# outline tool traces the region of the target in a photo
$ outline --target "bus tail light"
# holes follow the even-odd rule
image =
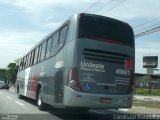
[[[80,13],[80,15],[81,17],[85,15],[85,13]]]
[[[102,41],[110,43],[121,44],[121,43],[117,41],[111,40],[100,38],[94,38],[95,40]]]
[[[133,66],[132,59],[128,59],[124,61],[124,68],[127,70],[132,70],[132,64]]]
[[[75,67],[76,68],[71,68],[69,72],[68,85],[69,87],[73,89],[78,91],[82,91],[82,90],[79,83],[78,78],[77,68]]]

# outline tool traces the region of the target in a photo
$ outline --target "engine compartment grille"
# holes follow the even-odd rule
[[[112,52],[100,50],[90,49],[86,48],[84,49],[83,50],[83,54],[84,58],[92,60],[106,62],[106,61],[109,62],[114,62],[124,64],[124,61],[129,58],[130,58],[129,55],[127,55],[119,53]]]

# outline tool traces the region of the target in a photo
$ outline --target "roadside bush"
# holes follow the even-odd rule
[[[149,89],[140,88],[136,88],[135,90],[135,94],[138,95],[150,95],[149,93]],[[160,89],[152,89],[151,91],[151,95],[159,96],[160,96]]]

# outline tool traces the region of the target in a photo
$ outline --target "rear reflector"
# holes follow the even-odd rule
[[[75,67],[76,68],[71,68],[69,72],[68,85],[69,87],[73,89],[78,91],[82,91],[82,90],[79,83],[78,78],[77,68]]]
[[[132,70],[132,64],[133,66],[132,61],[131,59],[128,59],[124,61],[124,68],[127,70]]]

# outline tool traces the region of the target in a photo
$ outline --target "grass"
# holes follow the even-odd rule
[[[149,93],[149,89],[140,88],[136,88],[135,90],[135,94],[138,95],[150,95]],[[160,89],[152,89],[151,91],[151,95],[159,96],[160,96]]]
[[[134,106],[140,106],[152,108],[156,108],[160,109],[160,102],[150,101],[144,101],[134,100],[133,103]]]

